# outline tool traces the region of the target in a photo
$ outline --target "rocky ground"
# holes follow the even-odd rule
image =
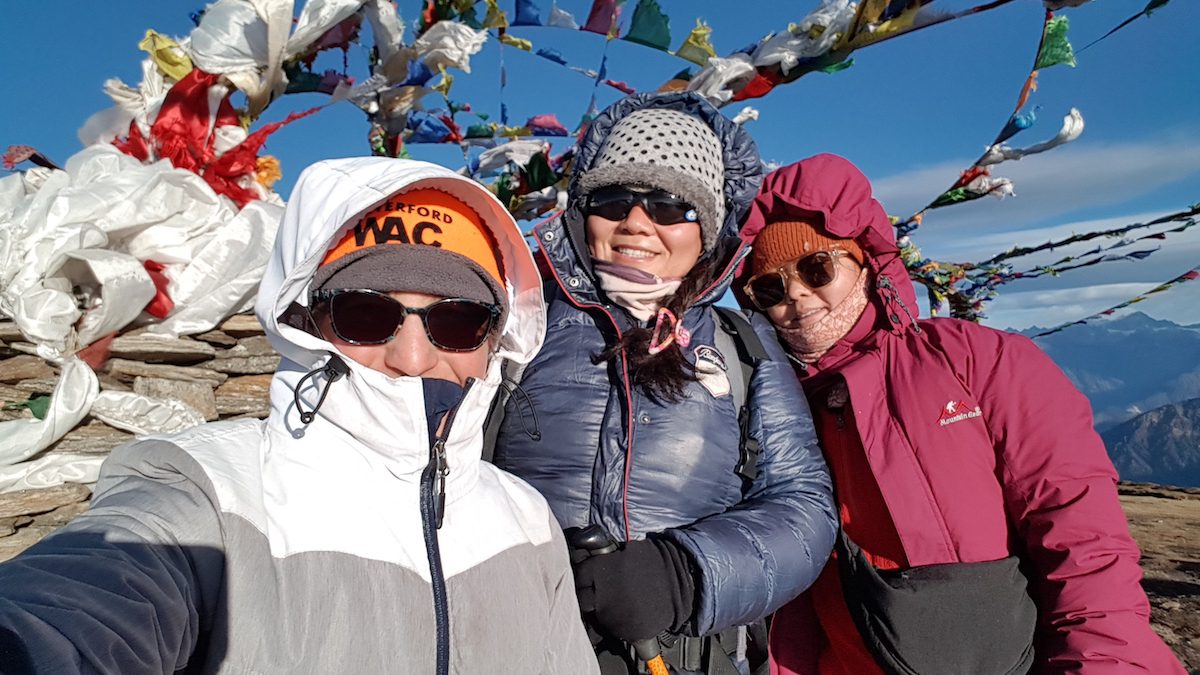
[[[1152,620],[1155,629],[1175,652],[1191,674],[1200,673],[1200,535],[1200,489],[1177,489],[1143,483],[1122,483],[1121,500],[1129,521],[1132,533],[1142,549],[1143,584],[1152,604]]]
[[[186,403],[208,420],[247,416],[264,417],[267,413],[267,386],[278,360],[253,316],[234,316],[213,331],[190,338],[163,338],[141,333],[126,334],[112,341],[105,364],[98,371],[101,389],[129,390],[152,397],[174,399]],[[1151,600],[1153,626],[1192,673],[1200,675],[1200,529],[1200,489],[1178,489],[1142,483],[1122,483],[1121,498],[1133,534],[1143,550],[1144,587]],[[84,511],[91,492],[86,486],[69,484],[57,487],[0,494],[0,561],[9,559]],[[0,421],[32,414],[23,403],[54,391],[58,369],[31,354],[32,346],[21,342],[20,334],[10,323],[0,322],[0,403],[17,406],[0,410]],[[82,452],[104,454],[133,435],[89,417],[46,452]]]
[[[268,414],[268,389],[271,376],[280,361],[253,315],[235,315],[210,332],[186,338],[161,337],[137,329],[86,350],[96,372],[101,390],[131,391],[149,398],[179,401],[207,421],[245,417],[263,418]],[[65,485],[53,488],[0,494],[0,560],[8,559],[83,511],[91,491],[83,485]],[[0,421],[32,417],[37,402],[53,393],[61,369],[37,357],[34,346],[26,341],[11,321],[0,321]],[[133,438],[133,434],[89,416],[39,456],[80,453],[106,455],[112,448]]]

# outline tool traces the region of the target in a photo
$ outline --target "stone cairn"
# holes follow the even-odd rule
[[[179,400],[198,411],[209,421],[247,417],[265,418],[269,412],[268,385],[280,359],[270,345],[259,322],[251,313],[232,316],[212,331],[183,338],[164,337],[135,329],[112,340],[109,360],[97,373],[101,390],[132,391],[151,398]],[[65,484],[57,487],[0,494],[0,561],[11,558],[84,511],[92,492],[87,485]],[[35,351],[11,321],[0,322],[0,421],[32,416],[31,412],[20,404],[34,398],[52,394],[58,381],[59,367],[31,354]],[[83,453],[104,455],[135,436],[89,416],[38,457],[58,453]]]

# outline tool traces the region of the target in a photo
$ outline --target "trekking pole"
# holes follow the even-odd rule
[[[578,550],[586,551],[588,558],[609,553],[618,549],[618,544],[612,540],[599,524],[591,524],[570,534],[569,538],[571,546]],[[632,642],[635,652],[640,660],[645,662],[650,675],[669,675],[669,671],[661,654],[660,646],[657,638],[648,638]]]

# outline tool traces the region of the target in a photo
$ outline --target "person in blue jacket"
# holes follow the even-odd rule
[[[767,320],[755,315],[750,322],[767,354],[743,385],[738,354],[722,341],[714,304],[725,293],[748,248],[738,237],[738,227],[761,182],[762,164],[750,135],[694,93],[641,94],[620,100],[596,116],[577,152],[565,213],[536,228],[548,306],[547,336],[542,351],[522,372],[499,427],[494,461],[539,489],[574,543],[576,588],[604,673],[634,672],[640,666],[628,645],[659,637],[657,648],[676,672],[735,673],[746,668],[746,632],[731,629],[755,624],[808,587],[826,563],[836,531],[829,474],[819,451],[806,400]],[[616,550],[597,555],[579,540],[579,529],[616,542]]]

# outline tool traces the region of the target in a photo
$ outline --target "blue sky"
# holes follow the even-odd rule
[[[1040,106],[1037,125],[1009,141],[1018,148],[1053,137],[1071,106],[1081,109],[1088,128],[1077,142],[1051,152],[1000,165],[992,173],[1014,179],[1017,196],[1000,202],[990,198],[931,212],[915,238],[929,256],[962,261],[981,259],[1017,244],[1035,244],[1067,234],[1130,223],[1183,209],[1200,199],[1200,81],[1194,70],[1200,59],[1200,2],[1177,0],[1079,55],[1076,69],[1058,66],[1043,71],[1030,103]],[[783,165],[817,152],[837,152],[855,161],[874,182],[877,195],[891,214],[908,215],[942,191],[977,157],[1007,119],[1034,56],[1042,18],[1041,2],[1019,0],[995,11],[938,26],[856,52],[854,66],[838,74],[812,74],[756,100],[727,107],[730,116],[749,104],[761,113],[748,127],[766,160]],[[0,52],[10,82],[0,113],[0,144],[31,144],[60,163],[81,148],[75,132],[91,114],[110,105],[101,83],[114,76],[136,86],[143,54],[135,47],[147,28],[182,36],[193,28],[188,14],[204,7],[202,2],[110,0],[102,4],[3,3],[0,24],[8,27]],[[1115,262],[1050,278],[1011,283],[989,307],[989,324],[1001,327],[1044,326],[1078,318],[1126,299],[1200,263],[1200,227],[1162,242],[1163,248],[1142,263]],[[662,0],[676,47],[699,16],[711,24],[717,54],[728,53],[803,18],[818,2],[734,2],[711,0]],[[588,79],[526,53],[505,48],[508,85],[502,95],[513,123],[549,111],[573,129],[594,90]],[[265,151],[280,158],[286,175],[277,189],[285,195],[302,167],[321,158],[367,154],[367,126],[362,112],[343,102],[286,128],[271,138]],[[640,89],[652,89],[688,63],[664,53],[618,40],[608,46],[608,75]],[[498,116],[501,101],[498,48],[493,40],[472,61],[472,74],[457,73],[451,97]],[[1107,1],[1059,12],[1071,20],[1071,41],[1078,49],[1144,6],[1143,0]],[[602,36],[550,28],[516,28],[513,34],[561,51],[571,64],[596,69],[606,45]],[[1135,307],[1181,323],[1200,323],[1200,282],[1192,282]],[[287,96],[267,109],[264,122],[323,102],[321,94]],[[413,146],[413,156],[461,167],[462,154],[455,146]],[[351,47],[348,71],[361,77],[366,71],[362,48]],[[564,0],[557,4],[584,20],[590,1]],[[398,5],[405,20],[416,18],[421,2],[404,0]],[[962,9],[975,2],[941,0],[933,6],[946,10]],[[622,94],[601,86],[597,100],[602,107]],[[1029,265],[1048,262],[1069,250],[1024,260]],[[339,53],[318,62],[320,67],[342,67]]]

